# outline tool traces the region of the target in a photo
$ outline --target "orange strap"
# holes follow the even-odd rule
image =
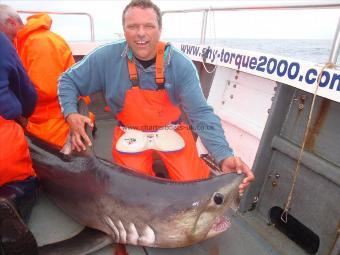
[[[133,60],[128,59],[128,67],[130,78],[131,81],[136,82],[138,79],[137,70],[136,66],[134,62],[131,61]]]
[[[163,85],[165,81],[164,74],[164,65],[163,67],[164,58],[165,46],[166,46],[164,42],[159,42],[157,46],[156,65],[156,69],[155,73],[156,77],[156,84],[159,85]]]
[[[164,65],[163,67],[164,60],[164,56],[165,48],[166,44],[164,42],[160,42],[157,44],[156,59],[156,67],[155,76],[156,84],[159,85],[163,85],[165,81],[164,74]],[[132,60],[128,59],[128,68],[130,79],[133,83],[134,85],[138,80],[138,76],[137,69],[135,64]]]
[[[83,99],[85,101],[86,105],[89,105],[91,103],[91,99],[90,96],[80,96],[79,99]]]

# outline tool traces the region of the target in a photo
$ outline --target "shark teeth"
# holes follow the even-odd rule
[[[213,225],[212,228],[215,232],[223,232],[230,228],[231,224],[231,222],[229,218],[225,216],[222,216],[218,218],[217,219]]]
[[[126,243],[127,239],[127,233],[121,221],[119,220],[117,224],[117,228],[120,234],[120,237],[119,242],[122,243]]]
[[[118,220],[115,224],[114,221],[109,216],[105,216],[104,219],[105,222],[111,230],[111,235],[115,242],[120,243],[128,243],[134,245],[139,245],[154,246],[155,240],[156,240],[155,233],[151,227],[147,225],[138,233],[136,226],[132,223],[129,223],[126,230],[125,228],[122,222],[123,221]]]
[[[105,215],[104,219],[107,224],[111,230],[114,235],[116,241],[119,242],[120,237],[119,232],[117,228],[113,222],[110,217],[106,216]]]
[[[143,230],[142,233],[141,237],[138,240],[139,245],[144,245],[149,246],[155,243],[155,234],[153,230],[147,225]]]
[[[138,244],[138,240],[139,236],[136,228],[134,224],[132,223],[130,223],[127,230],[127,242],[131,244],[136,245]]]

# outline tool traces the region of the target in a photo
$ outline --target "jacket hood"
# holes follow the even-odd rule
[[[20,44],[20,42],[25,40],[28,36],[30,34],[33,32],[40,30],[49,30],[52,24],[52,20],[50,16],[48,14],[44,13],[38,13],[27,18],[27,22],[23,27],[23,28],[18,31],[17,36],[17,43]]]

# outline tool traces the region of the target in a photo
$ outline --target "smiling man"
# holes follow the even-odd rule
[[[139,8],[138,6],[132,7],[130,8],[126,8],[123,14],[123,18],[122,20],[124,29],[124,33],[126,40],[132,51],[135,57],[143,61],[147,61],[155,59],[157,46],[161,33],[161,28],[162,26],[161,21],[158,17],[159,13],[159,10],[151,8]]]
[[[90,141],[84,130],[84,123],[92,124],[90,119],[77,113],[77,97],[89,95],[98,91],[103,91],[107,102],[119,123],[114,132],[112,152],[116,162],[148,175],[155,175],[152,168],[153,160],[153,154],[158,154],[164,163],[171,179],[180,181],[201,179],[209,177],[209,169],[199,157],[191,130],[197,133],[213,157],[218,161],[225,172],[236,171],[245,173],[246,177],[240,187],[241,194],[254,178],[252,171],[240,158],[233,156],[233,152],[226,141],[220,121],[206,101],[201,90],[198,74],[192,62],[184,55],[170,44],[159,41],[162,28],[162,21],[160,9],[149,0],[132,0],[123,11],[122,20],[126,40],[108,44],[97,49],[91,53],[62,76],[59,83],[59,97],[63,110],[64,115],[72,130],[72,142],[74,149],[79,151],[86,148],[81,138],[90,146]],[[190,126],[182,121],[182,109],[188,117]]]

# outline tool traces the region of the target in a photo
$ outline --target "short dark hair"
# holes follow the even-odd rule
[[[150,0],[131,0],[131,1],[125,8],[122,15],[122,23],[124,28],[125,20],[125,15],[128,9],[131,8],[136,7],[144,9],[147,8],[152,8],[155,12],[157,17],[157,21],[160,29],[161,27],[162,29],[162,17],[161,13],[160,8],[156,5]]]

